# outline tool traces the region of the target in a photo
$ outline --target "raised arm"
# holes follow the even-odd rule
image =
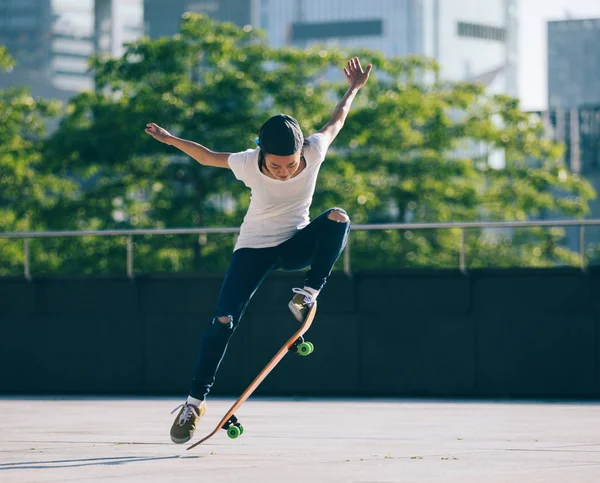
[[[348,89],[336,107],[330,120],[318,132],[324,134],[327,138],[330,145],[342,128],[349,111],[352,103],[358,91],[367,81],[372,68],[370,63],[364,71],[357,56],[348,61],[347,66],[343,69],[349,84]]]
[[[194,142],[178,138],[159,126],[153,123],[148,123],[144,131],[153,137],[157,140],[166,144],[174,146],[188,155],[203,165],[225,168],[230,168],[228,162],[228,158],[231,153],[218,152],[214,152],[203,146]]]

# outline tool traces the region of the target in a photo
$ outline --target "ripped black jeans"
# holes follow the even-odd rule
[[[321,290],[346,244],[351,221],[340,222],[327,218],[332,211],[346,212],[340,208],[332,208],[321,214],[308,225],[300,230],[291,238],[278,246],[258,249],[242,248],[234,252],[220,291],[216,312],[203,335],[200,346],[200,350],[190,393],[192,397],[203,400],[208,394],[214,382],[217,371],[226,351],[229,340],[239,323],[250,300],[269,272],[276,269],[282,269],[288,271],[300,270],[310,266],[306,274],[305,286]],[[229,317],[229,322],[220,322],[217,317]]]

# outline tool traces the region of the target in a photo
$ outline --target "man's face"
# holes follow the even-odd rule
[[[293,176],[300,167],[301,157],[300,151],[291,155],[285,156],[279,156],[271,154],[265,154],[265,165],[268,171],[276,178],[282,181],[289,179]]]

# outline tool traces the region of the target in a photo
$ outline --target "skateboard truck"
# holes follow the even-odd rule
[[[292,345],[289,350],[301,356],[306,356],[310,354],[314,351],[314,346],[311,342],[305,341],[301,335]]]
[[[222,429],[226,430],[227,434],[230,438],[234,439],[243,434],[244,429],[242,425],[238,421],[237,417],[235,415],[231,415],[231,416],[225,423],[222,427]]]

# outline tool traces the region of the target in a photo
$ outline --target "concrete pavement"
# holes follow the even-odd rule
[[[138,482],[328,482],[458,482],[597,483],[600,479],[600,403],[562,403],[410,400],[276,399],[254,398],[244,404],[237,415],[246,430],[237,440],[229,440],[224,431],[191,451],[170,442],[169,429],[174,417],[169,412],[183,400],[168,398],[36,398],[0,397],[0,481],[31,482],[109,481]],[[201,423],[194,440],[210,432],[231,404],[233,399],[209,399],[208,411]]]

